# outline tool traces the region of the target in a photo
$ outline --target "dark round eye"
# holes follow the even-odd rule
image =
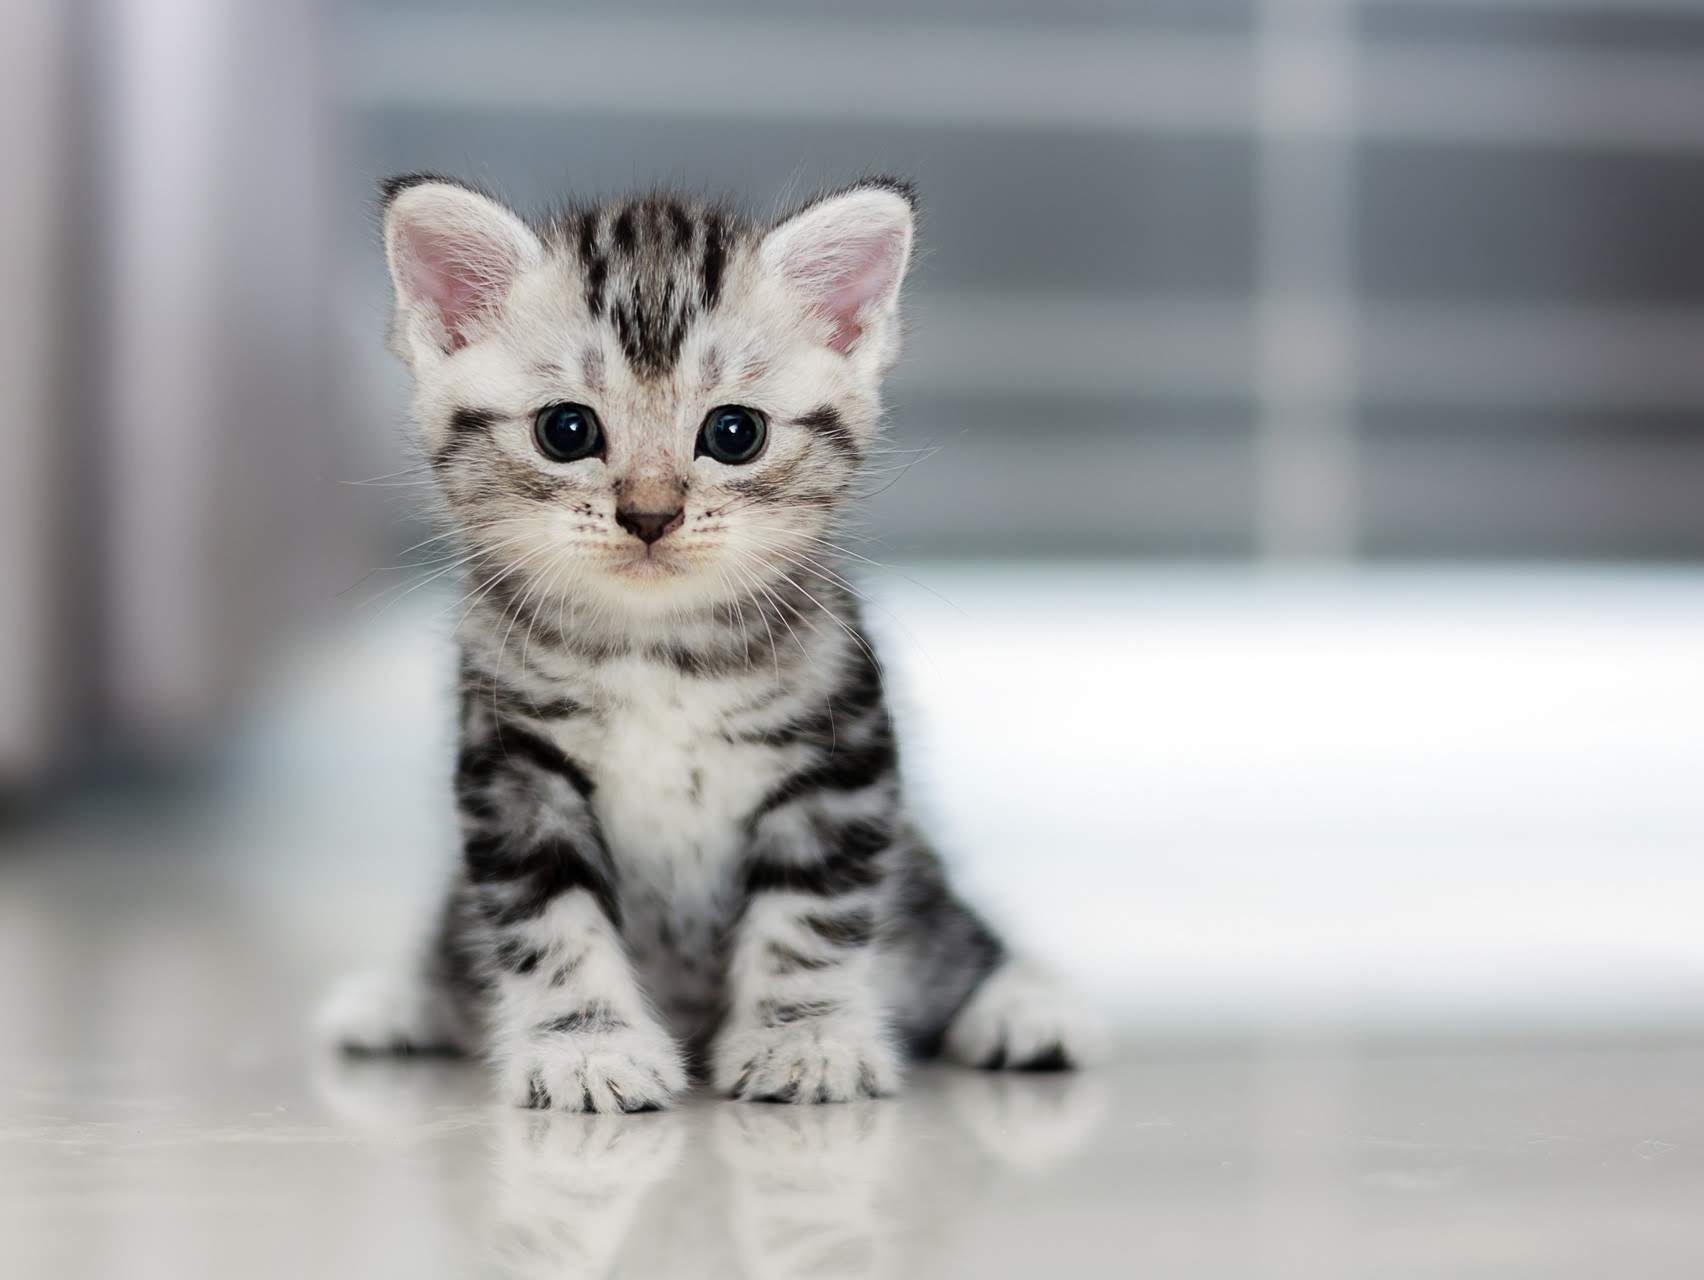
[[[759,412],[746,407],[729,405],[713,409],[707,416],[701,429],[695,456],[707,455],[724,464],[737,465],[752,461],[763,450],[767,433],[765,417]]]
[[[549,459],[560,462],[569,462],[593,456],[601,451],[603,442],[601,427],[595,412],[588,406],[571,403],[551,405],[537,413],[534,425],[534,437],[539,450]]]

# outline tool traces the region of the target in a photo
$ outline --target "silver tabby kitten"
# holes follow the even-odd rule
[[[905,183],[875,179],[814,201],[773,226],[759,226],[724,207],[660,195],[571,210],[536,227],[474,189],[434,177],[405,177],[386,185],[385,244],[397,295],[393,345],[414,376],[414,409],[443,503],[463,542],[473,602],[462,627],[461,740],[456,782],[465,851],[425,970],[403,982],[351,986],[329,1012],[332,1032],[349,1049],[463,1048],[489,1053],[514,1104],[603,1112],[660,1107],[686,1087],[690,1063],[731,1097],[817,1103],[894,1091],[903,1054],[939,1052],[977,1067],[1065,1068],[1083,1059],[1091,1034],[1081,1014],[956,898],[907,814],[881,677],[833,536],[878,433],[880,377],[898,353],[897,300],[913,243],[913,197]]]

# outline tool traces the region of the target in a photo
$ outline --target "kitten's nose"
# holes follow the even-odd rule
[[[684,520],[684,508],[677,508],[671,511],[656,512],[621,509],[615,514],[618,524],[648,545],[655,542],[681,525]]]

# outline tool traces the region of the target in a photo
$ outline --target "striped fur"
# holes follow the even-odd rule
[[[415,374],[416,409],[447,517],[462,538],[467,576],[456,791],[465,850],[431,953],[424,990],[401,1014],[368,1007],[346,1017],[339,1034],[360,1047],[439,1040],[490,1052],[514,1103],[600,1112],[662,1106],[696,1066],[729,1095],[808,1103],[892,1092],[904,1051],[949,1053],[981,1065],[1067,1065],[1083,1048],[1063,1004],[1042,993],[967,1038],[958,1022],[1012,984],[1003,943],[957,896],[907,814],[895,731],[838,532],[877,434],[880,377],[897,352],[897,294],[912,236],[909,189],[879,180],[824,198],[768,229],[715,204],[659,195],[571,209],[534,230],[478,193],[438,180],[400,181],[389,195],[386,241],[399,288],[395,345]],[[532,443],[532,416],[562,401],[592,406],[604,426],[603,452],[576,462],[551,462]],[[723,465],[694,448],[700,421],[722,403],[759,409],[769,423],[768,445],[750,465]],[[623,531],[618,512],[680,509],[680,526],[651,544]]]

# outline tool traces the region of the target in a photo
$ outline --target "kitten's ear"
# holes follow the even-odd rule
[[[895,310],[913,239],[913,195],[908,185],[878,180],[816,202],[775,227],[763,240],[760,253],[765,268],[779,277],[831,323],[828,345],[842,354],[851,351],[867,331],[884,326]]]
[[[451,182],[433,178],[413,177],[390,180],[384,187],[384,233],[386,253],[396,294],[398,344],[411,364],[424,357],[452,352],[467,344],[481,320],[499,308],[518,275],[543,259],[543,248],[537,236],[515,214],[484,195]]]

